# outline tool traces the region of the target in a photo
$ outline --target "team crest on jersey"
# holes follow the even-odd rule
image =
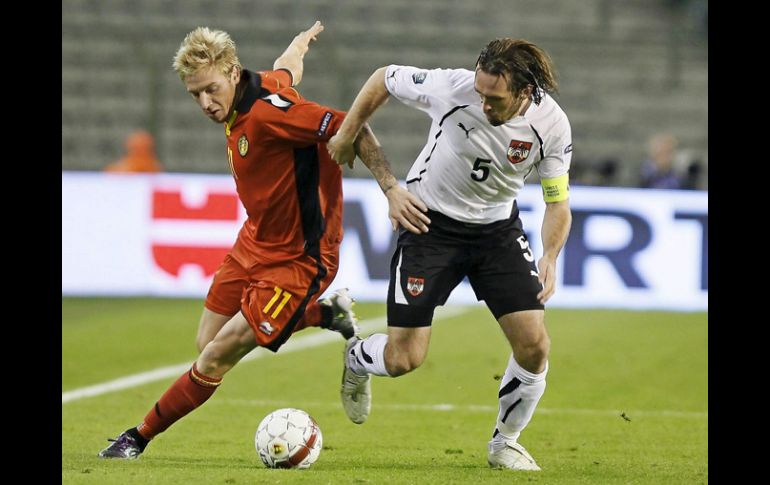
[[[424,286],[424,278],[408,277],[407,285],[407,289],[409,293],[413,296],[418,296],[423,292]]]
[[[423,71],[419,72],[412,75],[413,83],[416,84],[422,84],[426,78],[427,74],[427,72]]]
[[[511,140],[507,152],[507,157],[511,163],[516,164],[526,159],[529,155],[530,150],[532,146],[532,142],[527,142],[516,140]]]
[[[249,147],[249,143],[244,133],[238,140],[238,144],[237,142],[238,150],[239,152],[242,157],[245,157],[248,152]]]

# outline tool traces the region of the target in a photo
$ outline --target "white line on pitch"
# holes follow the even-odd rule
[[[613,410],[566,408],[549,408],[537,407],[536,413],[541,414],[564,415],[619,416],[623,414],[632,419],[636,417],[670,417],[708,419],[708,412],[661,410]],[[496,413],[499,408],[495,405],[463,404],[437,403],[432,404],[374,404],[373,407],[379,409],[394,410],[440,412],[450,412],[454,411],[471,412]],[[230,404],[247,406],[286,407],[291,407],[293,403],[283,400],[258,400],[223,398],[210,402],[220,405]],[[337,408],[342,406],[339,402],[303,402],[304,407]]]
[[[62,404],[77,400],[135,387],[166,378],[179,376],[191,367],[193,360],[184,363],[160,368],[150,371],[131,375],[102,383],[67,391],[62,393]],[[342,343],[340,335],[335,332],[324,331],[315,333],[305,336],[300,335],[291,338],[279,350],[280,355],[319,346],[333,342]],[[359,321],[360,329],[362,333],[384,329],[386,323],[386,316]],[[437,307],[435,321],[454,317],[468,310],[466,306]],[[261,358],[267,355],[274,355],[268,349],[256,348],[241,360],[244,362]]]

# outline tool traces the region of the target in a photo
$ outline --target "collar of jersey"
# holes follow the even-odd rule
[[[229,137],[232,126],[238,114],[248,112],[259,97],[262,90],[261,83],[261,77],[258,73],[244,69],[242,73],[242,77],[245,78],[245,85],[243,95],[225,125],[225,132]]]
[[[261,76],[257,73],[248,70],[244,70],[242,76],[244,76],[246,81],[243,95],[235,108],[235,111],[242,113],[248,112],[259,97],[260,93],[262,89],[261,84]]]
[[[238,114],[238,110],[234,110],[233,112],[225,124],[225,130],[226,136],[229,136],[231,132],[231,128]]]

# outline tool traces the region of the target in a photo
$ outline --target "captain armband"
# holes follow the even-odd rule
[[[558,202],[566,200],[569,198],[569,184],[568,173],[554,178],[547,178],[541,179],[541,183],[543,194],[544,202]]]

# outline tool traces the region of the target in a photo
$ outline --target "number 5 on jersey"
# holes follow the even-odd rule
[[[474,163],[471,175],[471,177],[474,181],[481,182],[487,179],[489,175],[490,170],[488,166],[482,164],[492,163],[492,160],[486,159],[477,158]],[[475,172],[481,170],[481,176]]]
[[[270,316],[272,318],[276,318],[277,316],[287,303],[292,295],[288,292],[276,286],[274,289],[275,294],[265,306],[262,311],[265,314],[267,314],[280,298],[280,302],[276,305],[274,310]]]

